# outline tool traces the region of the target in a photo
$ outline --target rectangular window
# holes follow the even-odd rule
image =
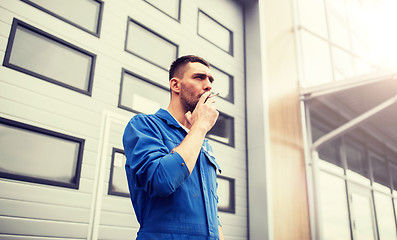
[[[178,46],[172,42],[130,18],[129,18],[128,22],[127,31],[127,36],[125,50],[167,71],[168,70],[170,63],[176,59],[178,55]]]
[[[126,159],[124,151],[120,149],[114,148],[113,147],[112,154],[111,164],[110,171],[110,175],[108,193],[110,195],[114,195],[128,197],[130,196],[129,193],[128,183],[126,178],[125,167]]]
[[[382,185],[388,187],[390,186],[388,169],[385,161],[381,157],[376,155],[372,155],[371,157],[371,161],[373,174],[374,182]]]
[[[219,111],[219,116],[215,124],[212,128],[207,134],[206,137],[215,141],[226,144],[230,146],[234,147],[234,118],[224,113],[220,112]]]
[[[232,76],[221,70],[213,66],[211,66],[211,70],[212,74],[213,75],[215,80],[213,84],[213,89],[215,92],[219,92],[219,96],[224,99],[232,103],[234,103],[234,81],[233,76]]]
[[[332,1],[327,1],[327,10],[328,24],[330,35],[330,40],[337,45],[345,49],[350,50],[350,35],[349,31],[350,29],[349,22],[347,17],[347,13],[346,4],[344,0],[334,0]]]
[[[3,65],[16,70],[64,87],[89,95],[91,95],[95,61],[96,57],[95,55],[31,26],[14,18]]]
[[[348,170],[347,173],[348,176],[353,178],[358,181],[362,181],[365,184],[369,183],[369,167],[367,159],[365,158],[365,154],[364,150],[358,147],[359,146],[355,147],[349,144],[346,144],[345,147],[346,157]]]
[[[166,1],[160,0],[144,0],[167,15],[174,19],[178,21],[180,21],[180,12],[181,0],[170,0]]]
[[[379,238],[383,240],[384,239],[396,239],[396,227],[393,210],[393,201],[390,195],[387,195],[374,191],[374,196],[376,213],[378,225]]]
[[[309,32],[305,31],[301,31],[301,35],[302,55],[304,79],[301,83],[301,87],[309,87],[331,82],[333,81],[333,77],[331,63],[330,47],[328,43],[323,39]],[[315,68],[312,66],[316,66]]]
[[[370,190],[365,188],[360,187],[353,185],[349,186],[350,194],[350,206],[353,235],[355,239],[375,240],[376,238],[375,221],[374,216],[373,201]]]
[[[393,189],[395,191],[397,191],[397,165],[394,164],[390,164],[391,176],[392,177]],[[397,208],[397,206],[395,207]],[[397,211],[397,209],[395,210]]]
[[[340,156],[339,149],[340,143],[339,139],[337,139],[326,143],[319,147],[318,150],[319,158],[323,160],[333,164],[340,167],[341,168],[333,168],[334,170],[338,169],[337,172],[342,173],[343,173],[343,165]],[[325,125],[323,121],[312,116],[311,117],[311,125],[312,141],[314,142],[331,130],[328,126]]]
[[[219,197],[218,208],[219,211],[226,212],[235,213],[235,179],[219,175],[217,177],[218,186],[217,193]]]
[[[333,56],[333,64],[334,76],[336,81],[343,80],[354,76],[354,65],[353,67],[354,60],[352,56],[348,53],[347,53],[336,47],[331,47]]]
[[[145,113],[147,114],[154,113],[161,108],[167,108],[169,102],[170,96],[169,90],[165,87],[154,82],[127,71],[128,70],[123,70],[122,74],[122,78],[120,86],[119,107],[136,113]]]
[[[30,182],[78,189],[79,185],[84,143],[84,139],[74,137],[44,129],[2,118],[0,118],[0,151],[1,155],[0,162],[0,177]]]
[[[319,199],[320,203],[321,221],[323,230],[321,239],[327,240],[344,239],[350,239],[349,215],[348,210],[346,191],[346,187],[344,179],[325,172],[321,171],[319,175],[319,184],[321,189]]]
[[[208,41],[233,56],[233,32],[205,13],[199,9],[198,16],[198,35],[202,37]]]
[[[93,34],[99,37],[101,16],[102,16],[103,2],[99,0],[58,0],[54,1],[42,0],[21,0],[41,10],[58,18],[83,30]]]

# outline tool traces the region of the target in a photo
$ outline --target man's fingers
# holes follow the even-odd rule
[[[211,93],[209,92],[210,91],[206,92],[200,97],[199,102],[199,103],[204,104],[207,99]]]
[[[185,117],[186,119],[189,123],[190,125],[191,123],[191,121],[192,113],[189,111],[185,113]]]

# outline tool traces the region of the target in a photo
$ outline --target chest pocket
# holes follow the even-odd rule
[[[211,165],[215,168],[215,172],[218,171],[221,173],[221,171],[220,167],[216,161],[211,147],[208,143],[206,139],[202,147],[202,150],[207,159]]]

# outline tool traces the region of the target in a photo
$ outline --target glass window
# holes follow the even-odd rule
[[[328,37],[327,30],[324,5],[324,1],[312,0],[299,0],[298,3],[299,5],[298,10],[299,8],[299,13],[300,23],[305,27],[309,29],[309,30],[326,38]]]
[[[198,17],[198,35],[202,37],[223,50],[232,55],[233,55],[233,32],[228,29],[211,17],[205,13],[199,10]]]
[[[89,95],[91,95],[93,76],[93,72],[95,61],[95,55],[52,36],[16,19],[14,19],[5,58],[4,65],[6,66],[67,88]]]
[[[371,25],[366,24],[368,19],[368,10],[375,6],[367,6],[369,7],[364,6],[364,2],[371,2],[369,1],[351,0],[347,2],[347,6],[348,16],[351,34],[352,41],[352,45],[354,53],[358,55],[358,56],[369,57],[369,53],[371,44],[371,38],[373,38],[367,28]],[[371,1],[373,3],[376,1]]]
[[[0,176],[7,178],[44,184],[74,188],[78,189],[84,144],[84,140],[55,132],[2,118],[0,118]]]
[[[221,112],[219,112],[219,116],[215,124],[209,132],[208,132],[206,137],[213,140],[226,144],[230,146],[234,147],[234,118],[225,114]]]
[[[309,87],[319,85],[333,81],[331,66],[330,55],[329,43],[305,31],[301,31],[302,45],[303,66],[304,76],[303,82],[301,82],[302,87]]]
[[[234,82],[233,80],[233,76],[232,76],[213,66],[211,66],[211,72],[214,77],[215,80],[213,84],[213,91],[215,92],[219,92],[219,96],[224,99],[230,102],[234,103],[234,99],[233,86]]]
[[[362,61],[364,60],[358,58],[354,58],[354,63],[355,71],[356,75],[362,75],[371,73],[373,70],[373,69],[370,63],[366,61]]]
[[[322,239],[327,240],[331,240],[350,239],[350,230],[348,210],[347,201],[346,191],[346,187],[344,179],[340,178],[328,173],[321,171],[319,175],[320,187],[320,199],[321,222],[323,233]]]
[[[129,190],[125,172],[125,168],[126,158],[123,150],[119,149],[113,148],[112,152],[112,156],[110,172],[109,186],[108,190],[108,194],[129,197]]]
[[[179,21],[180,19],[180,6],[181,0],[170,0],[166,1],[162,0],[144,0],[154,6],[166,14],[174,19]]]
[[[375,234],[373,204],[370,191],[369,189],[360,188],[356,187],[351,187],[351,201],[352,223],[354,239],[361,240],[376,240]]]
[[[234,179],[223,176],[218,176],[217,180],[218,186],[217,193],[219,198],[218,207],[219,211],[235,213],[235,190]]]
[[[144,113],[149,114],[154,113],[161,108],[167,108],[170,98],[170,93],[167,88],[149,80],[124,70],[122,75],[122,79],[120,92],[119,99],[119,107],[124,109],[138,113]]]
[[[342,168],[343,168],[339,152],[339,140],[337,139],[326,143],[320,146],[318,150],[319,158]],[[313,142],[314,142],[327,133],[325,127],[324,129],[318,126],[317,126],[316,122],[320,121],[313,118],[312,117],[312,122],[311,129]],[[338,171],[342,173],[343,173],[343,169],[339,169]]]
[[[378,224],[378,228],[379,236],[381,240],[395,240],[396,238],[396,226],[394,217],[393,204],[391,196],[390,196],[374,191],[374,196],[377,218]]]
[[[102,2],[98,0],[50,0],[52,1],[44,0],[22,0],[54,16],[59,18],[80,28],[96,35],[99,35],[100,18],[102,10]]]
[[[365,183],[369,183],[369,169],[368,162],[365,158],[365,155],[364,150],[357,147],[355,147],[349,144],[345,144],[345,150],[348,170],[347,172],[348,176],[360,181],[364,179]]]
[[[332,47],[333,61],[334,73],[335,79],[337,82],[339,80],[343,80],[354,76],[354,72],[353,63],[354,62],[353,57],[349,54],[336,47]]]
[[[344,0],[334,0],[330,1],[327,1],[327,12],[330,35],[330,38],[333,43],[345,49],[350,50],[349,24],[347,17],[346,5]]]
[[[130,52],[135,55],[145,60],[150,62],[155,65],[168,71],[169,66],[171,62],[175,60],[178,54],[178,49],[177,45],[168,40],[142,25],[135,21],[130,18],[128,22],[128,27],[126,45],[126,51]]]
[[[390,186],[388,169],[385,161],[381,157],[376,155],[372,155],[371,157],[371,161],[373,174],[374,182],[378,183],[384,186]]]
[[[397,165],[394,164],[390,164],[391,175],[392,179],[393,187],[394,191],[397,191]]]

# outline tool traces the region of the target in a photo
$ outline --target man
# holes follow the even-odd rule
[[[137,219],[140,224],[137,239],[182,239],[209,240],[223,239],[223,234],[219,222],[217,208],[218,199],[217,194],[216,171],[220,169],[213,155],[212,149],[205,137],[206,133],[214,126],[219,114],[214,105],[215,100],[210,95],[214,79],[209,69],[209,64],[203,59],[197,56],[188,55],[179,58],[172,63],[169,72],[169,80],[171,99],[167,110],[161,109],[154,114],[149,115],[139,114],[133,117],[127,125],[123,137],[123,142],[127,161],[125,166],[131,198]]]

